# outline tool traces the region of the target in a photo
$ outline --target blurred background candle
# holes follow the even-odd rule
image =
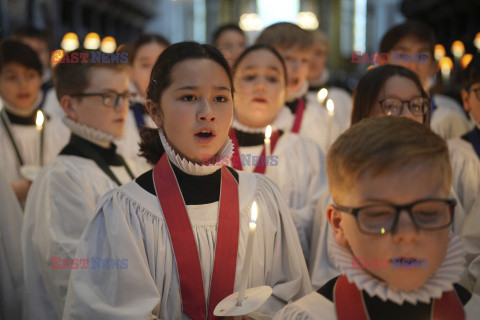
[[[252,258],[254,237],[256,228],[256,223],[258,211],[257,207],[257,203],[254,201],[252,205],[251,214],[251,219],[249,225],[249,233],[247,243],[244,263],[242,272],[240,280],[240,288],[237,300],[237,306],[241,306],[243,301],[245,298],[245,292],[247,288],[248,280],[248,271],[249,271]]]
[[[332,141],[331,140],[332,132],[331,134],[332,129],[332,125],[334,113],[334,103],[332,99],[328,99],[326,105],[329,117],[328,122],[327,141],[328,146],[330,146]]]
[[[321,91],[320,89],[317,95],[317,98],[320,103],[324,104],[324,102],[328,94],[328,90],[326,88],[322,88]]]
[[[441,59],[439,63],[441,71],[443,81],[446,83],[449,81],[451,71],[453,67],[453,62],[451,58],[446,56]]]

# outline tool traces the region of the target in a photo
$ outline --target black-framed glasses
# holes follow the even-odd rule
[[[430,99],[423,97],[417,97],[410,100],[403,100],[396,98],[388,98],[378,101],[384,114],[388,116],[399,116],[403,113],[403,109],[406,103],[411,113],[416,116],[424,116],[427,112],[430,105]]]
[[[112,107],[116,110],[122,109],[126,100],[128,102],[130,97],[130,93],[125,93],[121,94],[112,92],[105,92],[103,93],[77,93],[70,95],[73,97],[97,96],[99,96],[102,98],[102,102],[104,106],[108,107]],[[121,99],[121,104],[120,102]]]
[[[477,100],[479,100],[480,102],[480,86],[479,88],[475,88],[475,89],[470,88],[468,91],[470,92],[474,92],[476,96]]]
[[[340,211],[354,215],[356,219],[357,225],[360,231],[366,234],[379,235],[394,231],[398,223],[400,212],[404,210],[408,212],[411,219],[416,229],[433,230],[443,229],[451,225],[453,220],[454,210],[456,203],[455,199],[441,199],[433,198],[431,199],[422,199],[406,205],[396,205],[388,203],[384,203],[353,208],[334,205],[334,207]]]

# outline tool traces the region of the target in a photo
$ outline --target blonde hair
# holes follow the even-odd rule
[[[272,46],[276,48],[286,49],[295,48],[297,47],[301,50],[311,50],[313,46],[313,37],[311,33],[294,24],[286,22],[280,22],[272,25],[263,30],[257,39],[255,44],[264,44]]]
[[[447,144],[443,139],[424,125],[403,117],[382,117],[364,120],[351,127],[338,138],[331,147],[327,155],[326,165],[330,191],[334,200],[338,201],[351,189],[364,173],[369,172],[373,176],[407,168],[413,165],[420,164],[442,176],[444,188],[449,191],[452,181],[452,172]]]

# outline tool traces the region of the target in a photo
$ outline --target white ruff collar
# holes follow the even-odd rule
[[[164,130],[159,130],[159,135],[166,154],[168,158],[174,165],[187,174],[199,176],[212,174],[223,166],[230,165],[230,160],[233,154],[234,147],[231,139],[227,138],[224,144],[220,150],[215,156],[217,160],[215,163],[210,164],[206,165],[202,165],[192,162],[181,156],[174,151],[169,144],[163,131]]]
[[[100,145],[104,145],[106,143],[113,142],[116,138],[112,135],[98,130],[81,123],[76,122],[68,117],[63,117],[63,121],[66,125],[71,131],[73,133],[85,139]]]
[[[280,109],[280,110],[275,119],[271,125],[272,127],[272,131],[280,130],[285,131],[289,131],[292,125],[294,118],[289,108],[285,106]],[[237,119],[234,119],[233,124],[233,128],[240,131],[250,133],[265,133],[266,127],[255,128],[249,127],[240,123]]]
[[[429,303],[431,299],[440,298],[444,291],[449,291],[454,289],[453,284],[459,281],[464,268],[465,258],[465,251],[459,237],[452,233],[444,261],[438,269],[424,285],[416,290],[412,291],[402,291],[375,277],[363,269],[360,268],[356,269],[352,268],[352,260],[353,256],[350,251],[336,243],[333,236],[329,237],[328,244],[328,250],[337,268],[348,278],[349,282],[353,282],[357,288],[366,292],[372,297],[376,296],[383,301],[390,300],[400,305],[405,301],[414,304],[418,302]]]
[[[330,74],[327,68],[325,68],[322,72],[319,78],[314,80],[309,81],[309,84],[312,86],[320,86],[324,85],[328,81]]]
[[[300,88],[299,88],[297,92],[291,93],[287,96],[287,101],[290,102],[300,98],[305,95],[308,91],[309,85],[308,81],[304,81]]]
[[[130,96],[130,102],[133,103],[139,103],[143,105],[147,104],[146,103],[146,100],[140,93],[138,89],[134,83],[132,82],[130,82],[129,86]]]
[[[25,109],[21,109],[13,106],[6,102],[3,98],[1,99],[0,99],[5,109],[12,114],[22,117],[27,117],[33,114],[33,112],[37,109],[41,102],[43,98],[43,93],[44,92],[40,91],[39,92],[36,97],[36,98],[31,106]],[[2,109],[0,106],[0,110]]]

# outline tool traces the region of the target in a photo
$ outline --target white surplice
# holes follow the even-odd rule
[[[0,172],[0,269],[0,319],[21,319],[22,311],[22,302],[24,289],[22,256],[18,253],[21,251],[21,241],[20,236],[23,218],[23,212],[10,185],[3,176],[3,172]]]
[[[271,165],[266,168],[265,175],[276,183],[285,199],[289,208],[296,226],[303,252],[307,262],[310,252],[310,246],[313,221],[314,215],[317,207],[317,203],[321,193],[328,186],[325,167],[325,156],[320,147],[310,140],[297,134],[289,132],[284,132],[279,138],[271,156],[275,158],[275,163],[270,162]],[[263,149],[263,144],[258,146],[240,147],[239,152],[244,159],[260,156]],[[247,172],[253,172],[257,163],[252,162],[241,168]],[[240,126],[235,120],[233,127],[241,130],[245,126]],[[287,113],[288,109],[285,106],[281,114]]]
[[[458,138],[472,129],[472,125],[469,121],[462,109],[462,106],[458,104],[455,100],[448,96],[437,94],[433,94],[433,100],[437,108],[433,112],[430,125],[433,131],[445,139]]]
[[[22,231],[22,250],[25,267],[24,275],[26,286],[24,303],[27,319],[58,319],[62,317],[70,273],[69,269],[56,269],[52,267],[52,259],[68,259],[70,265],[75,255],[77,244],[85,228],[93,216],[96,203],[105,193],[117,186],[115,182],[103,172],[99,166],[92,160],[74,155],[60,155],[56,161],[44,168],[31,186],[26,205],[24,223]],[[87,127],[76,125],[72,129],[76,134],[91,141],[98,141],[100,137],[107,135]],[[132,180],[123,166],[110,166],[111,170],[121,183],[126,183]],[[135,161],[125,159],[132,172],[136,176],[150,169]],[[57,263],[62,264],[62,260]]]
[[[144,189],[134,181],[107,193],[97,205],[96,215],[84,232],[77,250],[76,258],[100,257],[104,259],[128,259],[127,269],[103,269],[72,270],[63,319],[189,319],[183,312],[179,278],[174,253],[165,220],[157,197]],[[240,276],[244,261],[252,203],[256,200],[258,207],[258,217],[253,248],[252,264],[248,273],[248,287],[267,285],[273,287],[273,294],[257,312],[272,315],[288,302],[299,298],[311,292],[311,287],[296,230],[287,206],[275,184],[262,175],[239,172],[239,198],[240,228],[234,290],[238,290],[241,281]],[[186,206],[198,250],[205,293],[209,293],[217,234],[218,202]],[[203,170],[218,170],[219,166],[202,166],[190,163],[182,163],[167,145],[168,159],[183,171],[192,175],[210,174]]]

